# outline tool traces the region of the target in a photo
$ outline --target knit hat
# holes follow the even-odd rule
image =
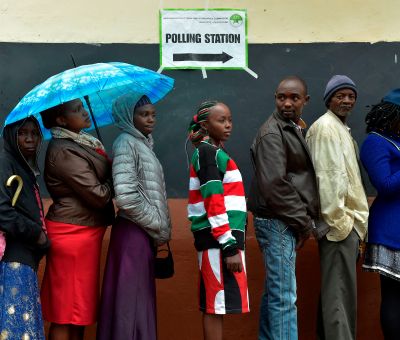
[[[352,90],[354,91],[356,96],[357,96],[357,91],[355,83],[348,77],[344,75],[335,75],[328,81],[324,94],[324,101],[326,106],[328,107],[328,104],[330,100],[334,93],[341,89],[347,88]]]
[[[400,88],[399,88],[392,90],[387,94],[383,97],[382,101],[387,102],[400,106]]]
[[[136,109],[148,104],[152,104],[149,98],[145,95],[143,95],[138,101],[135,106],[134,108],[134,112]]]

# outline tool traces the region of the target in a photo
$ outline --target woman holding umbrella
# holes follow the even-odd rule
[[[116,124],[122,131],[113,144],[113,178],[118,216],[112,230],[103,284],[101,308],[97,333],[97,340],[125,339],[134,340],[155,340],[157,336],[156,331],[156,307],[154,265],[154,246],[161,245],[170,239],[171,227],[162,166],[152,149],[153,141],[151,133],[155,125],[155,109],[148,97],[132,94],[127,94],[118,98],[113,105],[113,116]]]
[[[111,164],[100,141],[82,130],[91,126],[91,120],[80,99],[76,99],[40,112],[44,126],[51,131],[52,137],[47,150],[44,175],[47,188],[53,201],[46,216],[46,225],[52,246],[48,255],[41,293],[44,319],[51,322],[49,339],[83,339],[85,326],[96,322],[99,280],[99,265],[102,242],[106,227],[112,223],[114,218],[114,210],[112,200],[113,194],[111,174]]]

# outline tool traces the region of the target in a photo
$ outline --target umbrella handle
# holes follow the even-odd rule
[[[22,178],[18,175],[13,175],[9,177],[6,183],[7,187],[11,187],[12,183],[15,181],[19,182],[18,183],[18,186],[16,191],[13,196],[12,201],[12,206],[14,207],[18,199],[21,192],[23,186],[23,182]]]

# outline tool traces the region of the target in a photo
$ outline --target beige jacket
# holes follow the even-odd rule
[[[352,137],[349,128],[330,110],[318,119],[310,128],[306,136],[306,141],[309,147],[316,174],[319,192],[322,218],[331,227],[326,236],[329,241],[340,241],[345,239],[354,227],[361,240],[365,238],[367,231],[368,216],[369,212],[366,194],[362,183],[358,161],[358,149],[356,143]]]

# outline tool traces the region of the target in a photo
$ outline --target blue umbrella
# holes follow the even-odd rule
[[[67,70],[51,77],[28,92],[6,118],[4,126],[25,118],[29,116],[35,116],[41,124],[46,139],[50,137],[49,131],[43,127],[40,112],[44,110],[77,98],[89,98],[88,108],[91,112],[95,128],[108,125],[113,123],[112,110],[112,102],[121,95],[131,92],[148,96],[153,103],[161,99],[173,88],[174,82],[172,78],[138,66],[119,62],[108,62],[81,66]]]

